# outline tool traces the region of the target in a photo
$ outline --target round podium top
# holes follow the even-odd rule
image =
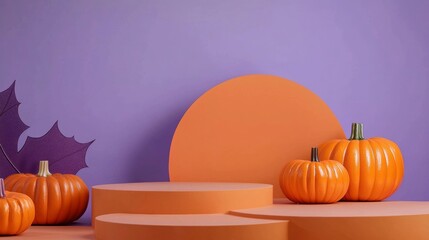
[[[286,220],[290,221],[289,229],[289,240],[312,240],[316,239],[325,240],[337,239],[360,240],[377,240],[381,239],[398,240],[408,239],[419,240],[424,240],[428,239],[429,233],[429,202],[407,201],[400,202],[388,201],[380,202],[342,202],[331,204],[294,204],[290,203],[276,204],[270,206],[259,208],[240,210],[234,210],[229,213],[237,216],[277,220]]]
[[[330,204],[296,204],[292,203],[276,204],[270,206],[259,208],[240,210],[235,210],[231,211],[238,215],[243,216],[262,217],[270,219],[286,219],[298,217],[307,218],[329,218],[334,217],[338,218],[347,217],[353,218],[366,217],[381,217],[400,216],[423,215],[429,215],[429,202],[409,201],[385,201],[381,202],[341,202]]]
[[[196,192],[219,191],[232,191],[264,189],[271,189],[272,185],[268,184],[250,183],[219,183],[211,182],[207,183],[183,182],[141,182],[137,183],[128,183],[114,184],[98,185],[93,187],[93,189],[100,189],[116,191],[138,191],[143,192],[147,191],[160,192]]]
[[[176,227],[185,226],[190,226],[194,227],[201,226],[222,226],[226,227],[231,226],[242,226],[266,224],[275,223],[279,223],[280,220],[271,220],[252,218],[248,218],[225,214],[176,214],[120,214],[109,214],[98,216],[96,219],[100,221],[110,222],[120,224],[144,225],[157,226],[172,226]]]
[[[96,239],[113,240],[119,239],[136,240],[144,239],[151,240],[184,240],[218,239],[253,240],[267,239],[274,240],[288,240],[287,231],[288,221],[257,219],[240,217],[224,214],[202,214],[194,215],[190,214],[178,215],[162,214],[164,215],[150,214],[109,214],[96,217],[95,224]]]
[[[144,182],[140,183],[129,183],[100,185],[92,187],[92,209],[93,223],[95,217],[106,214],[115,213],[150,214],[200,214],[225,213],[234,209],[241,209],[261,207],[271,205],[273,201],[273,192],[272,185],[255,183],[206,183],[184,182]]]

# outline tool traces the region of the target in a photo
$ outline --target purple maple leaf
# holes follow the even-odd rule
[[[15,93],[15,81],[7,90],[0,93],[0,142],[5,152],[7,152],[10,158],[15,159],[17,155],[18,145],[18,140],[20,136],[28,127],[19,117],[18,108],[20,104],[17,100]],[[0,176],[6,176],[16,172],[8,162],[4,154],[0,154]]]
[[[3,147],[4,151],[17,168],[22,172],[29,173],[37,173],[39,161],[44,160],[48,160],[50,164],[50,170],[54,173],[68,173],[75,174],[81,169],[87,167],[85,157],[87,150],[93,141],[86,143],[79,143],[72,137],[66,137],[60,132],[57,121],[53,126],[43,137],[34,138],[28,136],[20,152],[17,148],[18,139],[23,132],[29,127],[22,122],[19,116],[18,109],[19,103],[16,98],[15,91],[15,81],[8,89],[0,93],[0,145]],[[7,176],[16,172],[12,166],[8,162],[5,154],[0,154],[0,176]]]

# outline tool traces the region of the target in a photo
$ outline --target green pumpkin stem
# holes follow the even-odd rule
[[[318,149],[317,147],[313,147],[311,150],[311,162],[320,162],[318,156]]]
[[[15,166],[6,153],[2,145],[0,143],[0,149],[3,155],[9,163],[14,169],[17,173],[21,173],[16,166]]]
[[[351,134],[349,140],[363,140],[365,139],[363,133],[363,124],[361,123],[352,123]]]
[[[0,198],[5,198],[6,196],[5,190],[5,186],[3,178],[0,178]]]
[[[49,170],[49,165],[48,161],[40,161],[39,164],[39,170],[37,174],[37,176],[42,177],[47,177],[51,175],[52,175]]]

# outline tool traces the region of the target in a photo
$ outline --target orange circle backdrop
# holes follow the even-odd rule
[[[292,159],[310,159],[310,149],[330,139],[345,138],[343,129],[333,113],[321,98],[306,88],[292,81],[276,76],[258,74],[238,77],[222,83],[209,90],[196,100],[183,116],[175,132],[170,148],[169,171],[171,181],[204,182],[241,182],[274,184],[274,197],[284,197],[279,185],[279,176],[285,164]]]

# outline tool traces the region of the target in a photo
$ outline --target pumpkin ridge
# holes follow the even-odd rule
[[[7,216],[8,216],[9,212],[9,208],[8,204],[6,200],[2,198],[0,198],[0,207],[2,211],[0,211],[0,233],[8,231],[7,230],[8,221],[3,219]]]
[[[309,195],[309,191],[307,186],[308,184],[308,176],[309,178],[308,172],[309,162],[303,161],[305,160],[301,160],[299,161],[297,170],[294,174],[294,182],[299,184],[303,187],[299,188],[293,187],[298,197],[298,199],[302,202],[308,201],[310,200],[306,197]],[[300,172],[304,173],[302,179],[299,178],[299,172]],[[303,188],[304,189],[304,193],[300,190]]]
[[[4,180],[7,190],[9,190],[13,191],[13,187],[14,188],[16,183],[19,179],[19,178],[18,174],[14,175],[11,175],[11,176]]]
[[[74,192],[76,192],[73,185],[75,185],[70,182],[70,180],[65,173],[64,175],[61,176],[64,178],[64,183],[65,181],[68,186],[68,190],[66,191],[65,192],[65,196],[62,196],[66,199],[68,199],[69,203],[69,214],[65,216],[65,221],[68,222],[72,222],[74,218],[74,212],[78,210],[76,207],[76,205],[73,198]],[[63,191],[65,190],[64,188]]]
[[[21,212],[20,217],[20,222],[24,222],[25,220],[24,212]],[[21,223],[21,225],[17,232],[18,232],[18,234],[22,232],[22,228],[24,227]],[[21,203],[21,201],[18,201],[19,206],[22,210],[23,208],[23,207]]]
[[[398,187],[397,183],[398,179],[398,169],[396,155],[392,152],[390,144],[390,142],[384,142],[384,141],[382,142],[390,148],[388,149],[384,149],[385,155],[389,154],[390,156],[391,154],[392,161],[390,161],[390,164],[393,166],[394,170],[392,174],[392,175],[394,174],[393,178],[394,180],[394,184],[391,185],[391,187],[385,190],[386,194],[385,192],[386,197],[388,197],[392,195],[397,188]]]
[[[37,178],[36,176],[36,181],[35,179],[36,185],[34,195],[35,196],[34,201],[36,205],[36,209],[40,210],[36,216],[37,221],[36,224],[45,224],[47,220],[48,210],[48,202],[47,204],[48,199],[47,195],[48,187],[46,183],[46,179],[45,177],[41,177]]]
[[[288,190],[289,188],[288,194],[289,196],[297,201],[302,201],[301,197],[295,186],[300,186],[298,185],[303,184],[297,180],[297,176],[296,172],[298,172],[301,167],[301,161],[298,161],[294,162],[290,162],[291,164],[291,166],[287,175],[285,176],[287,180]]]
[[[328,159],[332,159],[336,160],[342,164],[344,165],[345,160],[345,156],[349,145],[350,143],[350,141],[346,140],[339,140],[332,149],[331,151]],[[344,148],[343,147],[343,152],[341,157],[337,158],[335,153],[340,150],[336,150],[339,148],[340,148],[342,143],[344,143],[346,144]]]
[[[381,174],[377,172],[375,180],[375,183],[380,182],[384,183],[382,187],[375,186],[375,189],[373,189],[372,193],[369,198],[369,200],[379,200],[383,199],[383,195],[385,195],[388,179],[389,177],[387,173],[388,167],[388,160],[389,158],[383,146],[380,142],[375,139],[368,139],[373,149],[377,149],[380,154],[375,157],[375,158],[379,160],[377,168],[378,168],[385,173],[380,176]]]
[[[334,140],[330,140],[327,142],[319,145],[319,158],[322,159],[333,159],[331,156],[331,155],[333,152],[334,147],[341,141],[343,141],[340,139],[332,139]],[[327,149],[325,148],[330,148],[324,151],[321,151],[321,149]],[[329,156],[324,156],[327,154]]]
[[[6,203],[8,207],[7,209],[7,213],[6,214],[7,218],[4,219],[6,223],[6,229],[10,230],[10,226],[11,216],[13,214],[14,210],[13,206],[11,204],[11,200],[13,200],[9,198],[5,198]]]
[[[359,149],[358,154],[359,152],[359,157],[356,159],[359,159],[359,179],[358,184],[359,182],[358,193],[358,199],[362,201],[366,199],[362,199],[362,196],[361,189],[366,187],[365,184],[362,184],[362,179],[366,179],[361,175],[363,175],[362,170],[364,164],[362,164],[363,160],[362,162],[363,158],[362,155],[365,155],[360,153],[363,153],[361,152],[363,147],[362,145],[363,141],[368,141],[366,140],[359,140]]]
[[[320,193],[322,194],[321,198],[324,202],[328,200],[329,200],[329,196],[327,195],[329,187],[328,185],[329,183],[328,179],[328,175],[327,170],[329,166],[329,163],[324,163],[320,162],[319,165],[319,173],[318,180],[320,180],[315,182],[320,182],[317,184],[322,184],[322,186],[319,186],[319,192],[321,188],[322,190]]]
[[[290,162],[291,167],[289,168],[289,172],[287,173],[285,172],[284,178],[285,184],[289,187],[286,189],[290,189],[287,192],[287,197],[290,198],[291,201],[299,201],[299,195],[298,197],[296,192],[295,194],[295,190],[292,186],[291,188],[290,185],[295,184],[294,174],[292,173],[291,177],[289,177],[289,174],[291,174],[292,170],[297,168],[297,164],[293,163],[295,162]]]
[[[291,178],[290,178],[286,176],[289,181],[287,181],[290,190],[289,195],[290,195],[298,201],[300,202],[303,201],[299,192],[295,186],[298,186],[303,183],[297,180],[297,176],[296,172],[298,172],[301,167],[303,162],[300,160],[301,161],[293,162],[292,161],[292,165],[290,168],[289,173],[291,176]]]
[[[21,188],[18,192],[27,194],[33,201],[33,203],[36,196],[35,195],[35,190],[37,186],[37,178],[35,177],[30,177],[26,182],[25,178],[20,178],[18,183],[18,180],[16,184],[16,185],[21,186]],[[36,218],[38,216],[35,216],[35,220]]]
[[[387,159],[391,159],[390,161],[386,160],[386,164],[388,161],[390,165],[394,166],[394,170],[392,173],[394,180],[392,185],[391,183],[391,187],[386,190],[386,196],[389,197],[394,193],[398,186],[397,184],[398,178],[398,167],[396,159],[396,155],[392,152],[390,147],[389,145],[389,149],[384,149],[385,155],[390,155],[390,158]],[[384,142],[385,145],[388,145],[388,143]]]
[[[309,171],[307,174],[308,177],[309,175],[309,179],[310,181],[308,182],[310,191],[310,202],[315,203],[318,196],[317,195],[317,191],[316,186],[317,188],[316,181],[316,174],[317,176],[316,168],[315,164],[307,164]]]
[[[319,166],[320,162],[317,162],[310,165],[312,168],[314,172],[313,178],[314,182],[314,202],[316,202],[320,197],[319,187],[320,183],[319,174]]]
[[[20,215],[21,213],[17,203],[18,202],[17,200],[12,198],[8,198],[7,201],[10,207],[10,208],[9,212],[13,214],[9,214],[8,223],[9,223],[8,226],[9,230],[13,232],[18,232],[19,228],[19,224],[16,224],[17,220],[15,218],[16,216],[14,215]]]
[[[390,140],[386,139],[389,142],[390,150],[393,156],[394,161],[396,165],[396,174],[395,189],[391,194],[401,185],[403,177],[404,168],[403,161],[403,157],[396,143]]]
[[[68,174],[64,174],[64,176],[68,179],[70,183],[72,182],[76,184],[70,184],[74,190],[74,191],[80,193],[78,194],[74,194],[70,195],[72,199],[72,203],[77,202],[76,206],[75,210],[76,209],[70,217],[71,221],[77,220],[80,216],[81,217],[87,207],[87,206],[89,195],[88,189],[86,185],[83,181],[83,180],[76,176],[77,175]]]
[[[374,156],[371,148],[369,144],[368,140],[359,140],[359,160],[360,164],[359,167],[360,171],[359,184],[358,192],[359,190],[359,200],[368,201],[373,189],[374,175],[372,169],[374,169],[373,162]]]
[[[336,162],[336,160],[334,165],[333,163],[333,169],[335,176],[336,181],[335,182],[335,190],[333,194],[331,194],[335,197],[335,201],[339,201],[344,196],[347,191],[348,186],[347,184],[347,188],[344,188],[343,184],[341,184],[342,178],[343,175],[347,175],[347,179],[348,178],[348,174],[344,166],[340,164],[335,164],[339,162]],[[341,189],[337,186],[340,185],[341,185],[342,188]]]
[[[324,171],[325,177],[327,181],[326,180],[325,192],[322,201],[324,202],[328,201],[331,196],[332,195],[330,191],[331,191],[332,187],[331,181],[328,180],[331,179],[331,170],[330,163],[327,161],[323,161],[325,160],[321,161],[325,163],[327,167],[324,167]]]
[[[343,156],[343,164],[346,169],[347,169],[350,179],[350,184],[347,192],[344,198],[347,200],[352,199],[357,199],[359,196],[360,167],[359,156],[359,144],[360,140],[350,140],[349,142],[348,140],[347,148],[345,148],[345,153]],[[351,153],[355,153],[354,155]]]
[[[68,220],[67,218],[70,214],[70,209],[71,209],[69,197],[70,193],[70,185],[63,175],[59,174],[60,175],[55,175],[58,181],[60,186],[61,202],[62,210],[58,215],[56,221],[60,223]]]
[[[339,198],[343,197],[341,196],[339,197],[342,191],[341,192],[339,188],[338,190],[338,184],[339,174],[337,173],[338,167],[337,165],[332,164],[332,168],[334,179],[335,179],[333,189],[334,190],[331,195],[333,199],[337,200],[336,201],[340,200]],[[341,190],[343,190],[342,188]]]
[[[19,222],[22,222],[20,223],[24,222],[25,221],[24,218],[25,217],[24,214],[26,214],[22,211],[20,211],[19,218]],[[23,226],[21,223],[20,225],[17,229],[18,230],[16,230],[18,234],[22,232],[21,231],[23,227]],[[17,200],[18,207],[19,209],[23,209],[22,204],[21,206],[21,201]]]
[[[73,197],[73,202],[76,202],[76,209],[81,209],[83,204],[79,196],[81,195],[77,196],[76,195],[74,199]],[[79,216],[79,211],[75,211],[72,217],[72,219],[77,219]],[[79,192],[81,190],[80,188],[80,184],[77,184],[72,187],[76,189],[74,190]],[[72,181],[76,180],[70,175],[66,175],[66,177]]]
[[[57,224],[59,216],[62,214],[61,211],[62,208],[61,203],[61,197],[60,185],[58,181],[56,176],[54,176],[50,175],[46,177],[46,183],[48,187],[48,194],[47,199],[48,213],[46,219],[46,223],[52,223]]]
[[[349,187],[350,182],[350,178],[347,170],[344,166],[337,165],[339,166],[337,166],[340,171],[343,174],[340,177],[344,175],[346,176],[344,177],[346,180],[346,184],[343,185],[343,189],[346,193]]]

